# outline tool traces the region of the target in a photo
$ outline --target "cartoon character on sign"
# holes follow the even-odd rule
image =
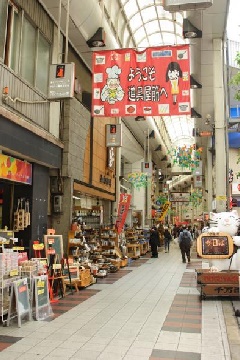
[[[171,85],[171,93],[173,97],[173,104],[175,105],[177,102],[177,96],[179,93],[179,78],[182,78],[182,71],[179,64],[176,62],[170,62],[168,66],[166,72],[166,82],[170,81]]]
[[[122,100],[124,96],[124,92],[120,84],[120,80],[119,75],[120,75],[122,70],[116,65],[112,66],[114,67],[108,68],[106,70],[107,75],[108,73],[108,77],[106,83],[101,92],[101,100],[110,104],[114,104],[118,101]]]

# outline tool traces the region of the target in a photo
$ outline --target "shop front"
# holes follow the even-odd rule
[[[56,142],[50,142],[50,136],[44,136],[46,132],[38,129],[37,134],[30,130],[31,126],[27,129],[6,118],[0,116],[0,229],[6,228],[14,232],[14,237],[18,239],[18,244],[24,247],[30,254],[32,250],[32,241],[37,240],[42,240],[48,228],[49,198],[49,171],[53,168],[60,168],[61,164],[61,144]]]

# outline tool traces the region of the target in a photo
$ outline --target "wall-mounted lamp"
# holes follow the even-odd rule
[[[105,47],[105,33],[103,27],[99,27],[93,36],[88,40],[87,39],[87,44],[90,48],[95,47]]]
[[[194,108],[191,108],[191,118],[202,118],[202,115],[197,112]]]
[[[162,148],[160,143],[155,149],[154,151],[161,151]]]
[[[163,161],[167,161],[168,160],[166,155],[160,160]]]
[[[155,138],[155,133],[153,129],[149,134],[147,138],[151,139]]]
[[[198,89],[202,88],[202,85],[194,79],[192,75],[190,75],[190,88],[193,89]]]
[[[198,29],[187,19],[183,19],[183,37],[186,38],[202,38],[202,31]]]
[[[167,166],[167,168],[171,168],[171,164],[170,162]]]
[[[143,116],[137,116],[136,118],[135,116],[135,121],[144,121],[147,119]]]

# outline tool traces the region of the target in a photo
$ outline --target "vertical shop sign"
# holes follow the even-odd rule
[[[159,215],[159,221],[163,221],[167,213],[170,206],[170,202],[168,200],[163,206],[161,210],[161,213]]]
[[[118,215],[116,221],[116,227],[118,234],[120,234],[123,228],[127,215],[130,204],[131,199],[132,195],[130,194],[120,194],[120,197],[118,209]]]
[[[99,51],[93,52],[93,79],[92,116],[114,117],[125,116],[162,116],[190,114],[191,109],[190,102],[190,86],[189,45],[180,45],[176,46],[164,46],[144,49],[146,50],[139,52],[134,49],[123,49]]]

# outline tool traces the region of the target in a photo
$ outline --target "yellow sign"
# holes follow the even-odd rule
[[[16,246],[12,248],[14,251],[20,251],[24,250],[24,247]]]
[[[10,271],[10,276],[17,276],[18,274],[18,269],[15,269]]]
[[[43,250],[44,248],[44,244],[42,243],[38,243],[40,244],[33,244],[33,250]]]
[[[159,221],[162,221],[165,217],[169,208],[170,204],[170,203],[168,200],[163,206],[159,217]]]
[[[218,195],[220,196],[216,196],[216,200],[219,200],[222,201],[220,200],[225,201],[227,200],[227,197],[224,195]]]

